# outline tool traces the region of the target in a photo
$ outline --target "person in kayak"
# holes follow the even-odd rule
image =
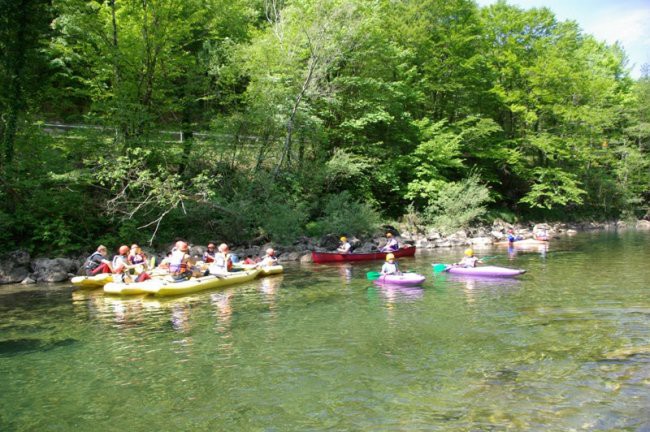
[[[128,257],[128,261],[130,265],[137,266],[139,265],[143,267],[143,270],[147,270],[148,266],[147,257],[141,249],[138,244],[132,244]]]
[[[147,280],[151,278],[147,271],[149,270],[149,264],[146,255],[137,244],[132,244],[127,260],[131,267],[137,275],[135,282],[141,282]]]
[[[118,254],[114,256],[112,261],[113,277],[113,282],[122,283],[128,283],[133,282],[129,274],[129,270],[134,267],[134,266],[129,263],[128,259],[128,255],[130,250],[128,246],[123,245],[118,249]]]
[[[543,227],[539,227],[536,231],[533,232],[533,238],[540,241],[549,241],[549,237],[547,228]]]
[[[471,267],[476,267],[478,263],[482,262],[478,258],[474,256],[474,251],[470,248],[469,248],[464,251],[464,255],[465,255],[459,262],[454,264],[454,265],[468,268]]]
[[[193,276],[192,269],[193,261],[189,253],[189,246],[186,242],[179,240],[173,250],[169,260],[169,272],[174,281],[181,281],[188,280]]]
[[[83,265],[83,269],[87,276],[93,276],[102,273],[112,273],[111,263],[106,257],[108,253],[106,246],[100,245],[95,252],[88,257]]]
[[[228,245],[223,243],[218,246],[218,252],[215,256],[214,261],[210,265],[208,269],[208,274],[217,275],[222,274],[226,274],[232,270],[232,261],[230,251]]]
[[[512,244],[513,243],[517,241],[522,240],[522,237],[517,235],[516,237],[512,229],[509,229],[507,232],[507,238],[508,242]]]
[[[399,248],[399,244],[397,240],[393,237],[392,233],[388,232],[389,233],[386,233],[387,242],[385,246],[380,250],[383,252],[393,252],[398,250]]]
[[[209,242],[207,246],[207,250],[204,252],[203,257],[202,259],[204,263],[208,264],[214,262],[217,253],[216,248],[216,246],[214,242]]]
[[[273,248],[269,248],[266,250],[266,254],[264,258],[262,259],[258,265],[258,267],[266,267],[273,266],[277,265],[277,257],[275,256],[275,252]]]
[[[347,237],[343,236],[340,239],[340,244],[338,248],[337,247],[337,252],[342,253],[349,253],[351,250],[351,245],[348,241]]]
[[[383,265],[380,272],[381,275],[399,275],[403,273],[399,270],[399,266],[394,254],[388,253],[386,256],[386,261]]]

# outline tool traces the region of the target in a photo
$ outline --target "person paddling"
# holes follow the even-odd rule
[[[474,251],[470,248],[469,248],[464,251],[464,255],[465,255],[459,262],[454,264],[454,265],[468,268],[471,267],[476,267],[478,263],[482,262],[481,261],[480,259],[474,256]]]
[[[338,248],[337,247],[337,252],[342,253],[349,253],[351,250],[351,245],[348,241],[347,237],[343,236],[340,239],[340,244]]]
[[[393,252],[398,250],[399,248],[399,244],[397,240],[394,237],[392,233],[388,232],[389,233],[386,233],[387,242],[385,246],[380,250],[383,252]]]
[[[394,254],[388,253],[386,256],[386,261],[383,265],[380,272],[381,275],[399,275],[403,273],[399,270],[399,266]]]

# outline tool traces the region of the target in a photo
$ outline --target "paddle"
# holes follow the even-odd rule
[[[433,269],[434,273],[439,273],[447,270],[448,267],[450,267],[450,265],[440,263],[437,263],[433,264]]]
[[[382,275],[381,274],[380,272],[372,271],[371,272],[367,272],[366,277],[367,275],[367,279],[372,281],[375,280],[380,279],[378,278]]]

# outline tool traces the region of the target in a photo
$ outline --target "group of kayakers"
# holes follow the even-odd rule
[[[233,264],[236,260],[226,243],[221,243],[217,249],[215,242],[209,242],[201,259],[193,258],[189,252],[189,245],[186,241],[180,240],[175,243],[173,248],[155,269],[159,275],[169,275],[174,281],[182,281],[190,278],[211,275],[223,275],[233,271]],[[146,255],[137,244],[133,244],[130,249],[127,245],[120,246],[117,253],[112,260],[107,259],[108,251],[105,245],[100,245],[95,252],[86,259],[83,268],[87,276],[92,276],[102,273],[112,273],[114,282],[141,282],[151,278],[151,273],[154,269],[154,261],[149,262]],[[250,264],[256,267],[264,267],[276,265],[277,261],[274,249],[268,248],[263,258],[255,259],[249,255],[241,264]]]
[[[145,254],[137,244],[133,244],[130,248],[126,245],[119,246],[118,252],[111,261],[108,258],[108,250],[105,245],[100,245],[93,254],[88,257],[83,265],[83,269],[88,277],[102,273],[113,273],[114,279],[123,280],[130,272],[132,268],[141,280],[145,280],[149,278],[147,272],[149,265]]]

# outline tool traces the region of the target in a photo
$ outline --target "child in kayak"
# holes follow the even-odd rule
[[[386,261],[383,265],[380,272],[381,275],[398,275],[402,274],[399,268],[397,260],[395,258],[394,254],[388,253],[386,256]]]
[[[277,257],[275,256],[275,252],[273,248],[269,248],[266,250],[266,254],[264,258],[259,262],[258,266],[260,267],[264,267],[273,266],[277,265]]]
[[[465,256],[457,263],[453,264],[455,265],[468,268],[469,267],[476,267],[479,262],[480,264],[481,260],[474,256],[474,253],[472,249],[465,249],[464,254]]]

